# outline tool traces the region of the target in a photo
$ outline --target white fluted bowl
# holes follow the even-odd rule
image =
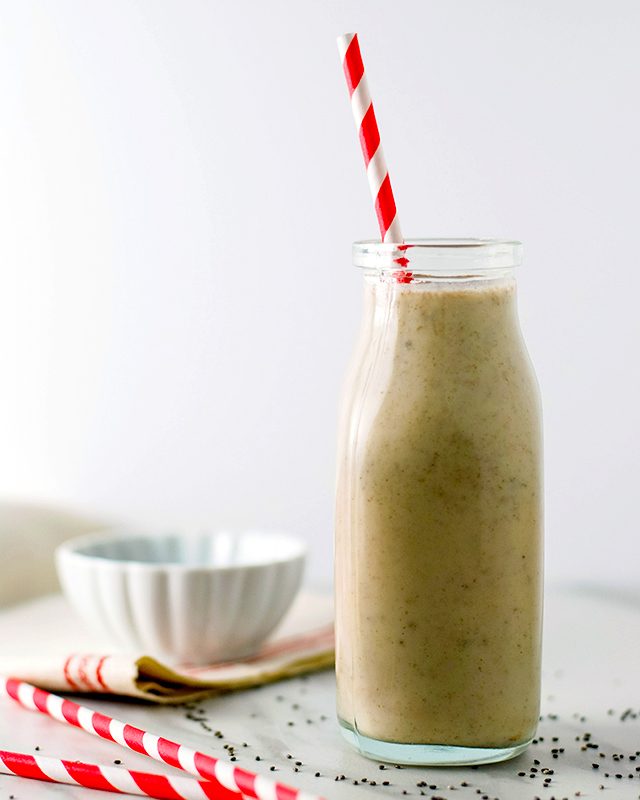
[[[226,532],[194,535],[154,535],[113,532],[98,533],[73,539],[59,546],[56,552],[56,565],[64,593],[79,615],[91,626],[125,648],[137,650],[177,663],[199,665],[251,656],[280,621],[290,606],[300,586],[305,558],[305,546],[298,538],[278,533],[250,531],[236,534]]]

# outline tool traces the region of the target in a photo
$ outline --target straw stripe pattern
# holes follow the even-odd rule
[[[93,735],[118,743],[124,747],[183,770],[209,782],[216,792],[215,800],[241,800],[242,795],[260,800],[323,800],[317,796],[260,776],[221,760],[115,719],[14,678],[0,677],[0,695],[6,695],[24,707],[50,716],[57,720],[80,728]]]
[[[168,800],[222,800],[226,795],[212,782],[177,776],[167,776],[105,765],[98,765],[0,750],[0,773],[49,782],[66,784],[116,793],[130,794]]]
[[[402,242],[403,240],[388,172],[380,140],[380,136],[362,59],[357,34],[346,34],[338,38],[338,45],[351,101],[352,111],[359,137],[371,193],[380,230],[381,239],[386,242]]]

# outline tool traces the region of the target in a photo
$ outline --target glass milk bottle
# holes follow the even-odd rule
[[[336,608],[338,715],[344,735],[366,756],[398,763],[467,764],[505,760],[522,752],[533,738],[539,713],[543,519],[541,411],[538,386],[519,327],[514,273],[522,258],[520,243],[482,240],[415,240],[401,253],[394,244],[363,242],[354,244],[354,263],[364,271],[364,320],[345,392],[339,446],[336,528]],[[396,272],[407,257],[409,274]]]

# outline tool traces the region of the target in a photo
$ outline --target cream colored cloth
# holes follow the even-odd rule
[[[254,657],[238,662],[199,667],[170,667],[147,655],[117,651],[110,645],[96,638],[74,614],[62,596],[55,595],[33,601],[0,613],[0,674],[21,679],[52,691],[98,693],[128,696],[165,704],[182,702],[213,693],[248,687],[331,666],[334,659],[333,613],[331,598],[325,594],[305,592],[299,595],[282,624]]]

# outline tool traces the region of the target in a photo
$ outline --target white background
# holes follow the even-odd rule
[[[350,242],[377,234],[335,43],[337,33],[358,29],[405,233],[522,238],[527,257],[520,275],[520,318],[544,391],[549,575],[556,577],[628,579],[637,574],[639,541],[640,267],[637,245],[640,201],[639,3],[634,0],[367,2],[160,0],[4,0],[0,1],[0,488],[4,496],[48,501],[75,509],[147,523],[277,527],[300,533],[312,543],[311,575],[320,579],[330,575],[336,412],[340,385],[360,314],[360,277],[350,265]]]

